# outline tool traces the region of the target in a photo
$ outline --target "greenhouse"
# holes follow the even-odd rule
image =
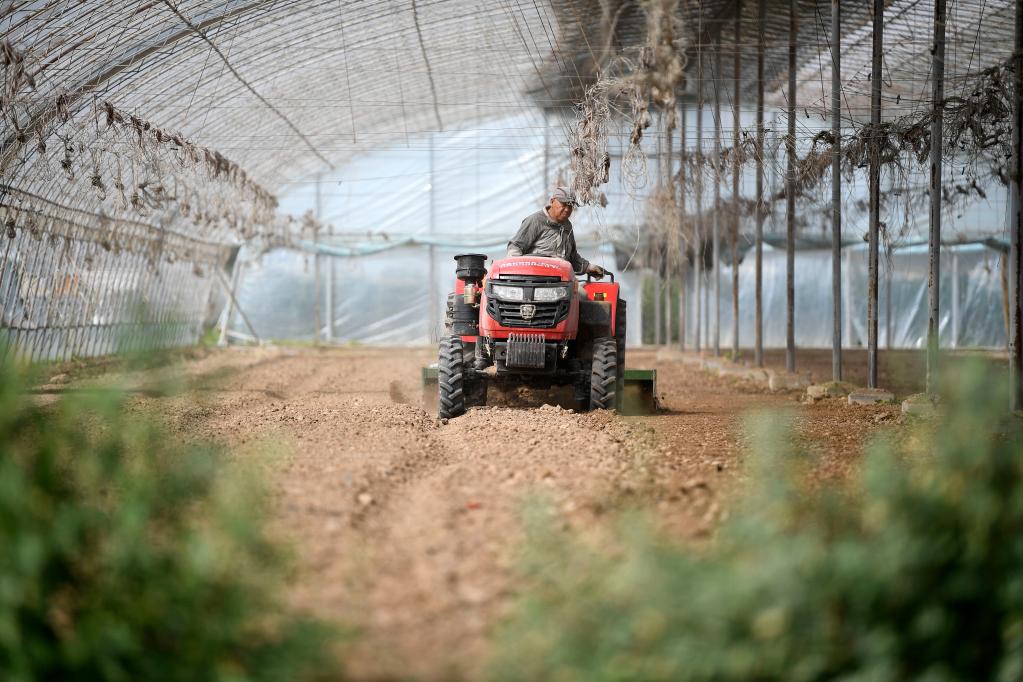
[[[201,441],[235,461],[274,459],[265,478],[267,527],[291,541],[296,564],[283,571],[279,629],[245,620],[259,644],[167,644],[193,615],[147,601],[166,633],[126,617],[91,621],[74,562],[45,600],[45,645],[15,656],[31,629],[0,588],[0,678],[156,679],[165,651],[178,679],[838,679],[1020,679],[1019,591],[1005,581],[997,650],[944,659],[953,623],[982,621],[981,596],[905,606],[909,624],[891,621],[900,592],[825,596],[857,569],[802,604],[779,573],[842,571],[805,547],[828,547],[829,522],[868,547],[874,532],[891,554],[879,573],[912,562],[869,516],[909,502],[855,481],[873,447],[917,463],[920,448],[956,452],[956,433],[995,432],[982,464],[934,455],[953,481],[1022,480],[1018,423],[1023,387],[1023,5],[1017,0],[392,0],[0,0],[0,366],[26,424],[61,423],[51,408],[115,388],[130,420],[144,413],[174,437],[154,437],[153,452]],[[772,491],[750,453],[807,451],[817,458],[791,490],[821,527],[796,530],[744,510],[748,478]],[[977,519],[948,499],[947,540],[986,560],[1023,509],[992,482],[991,525],[965,540],[951,514]],[[261,565],[260,549],[227,532],[177,555],[189,571],[216,555]],[[358,634],[326,637],[327,673],[287,667],[304,656],[287,628],[323,625]],[[126,481],[139,445],[72,437],[45,452],[123,451]],[[879,505],[853,520],[814,495],[831,485]],[[109,512],[106,483],[80,472],[54,500],[95,493],[97,520]],[[728,603],[720,612],[689,594],[676,610],[684,575]],[[193,476],[198,502],[230,516],[233,503]],[[134,528],[126,515],[119,532],[173,541],[183,527]],[[529,517],[546,513],[569,538],[533,537]],[[12,453],[46,442],[39,433],[11,428]],[[780,538],[769,557],[741,539],[754,531]],[[136,477],[144,489],[178,479],[157,467]],[[32,490],[31,484],[0,467],[0,488]],[[742,562],[763,560],[773,581],[745,576]],[[124,625],[121,644],[82,633]],[[0,510],[48,508],[0,495]],[[281,669],[254,663],[280,645]],[[757,432],[755,414],[780,415]],[[256,573],[225,565],[217,577]],[[920,485],[906,467],[905,495]],[[578,572],[573,585],[551,565]],[[600,624],[621,613],[623,630]],[[125,502],[148,497],[124,487]],[[771,440],[784,422],[791,439]]]

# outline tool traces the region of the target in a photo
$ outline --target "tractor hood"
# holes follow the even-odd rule
[[[558,276],[563,281],[572,281],[574,276],[571,264],[561,259],[529,255],[510,257],[495,261],[489,271],[488,278],[497,278],[503,275],[536,276]]]

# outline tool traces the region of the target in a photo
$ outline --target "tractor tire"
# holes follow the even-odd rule
[[[618,406],[618,375],[617,344],[615,338],[605,337],[594,339],[593,346],[590,385],[590,410],[601,409],[615,410]]]
[[[466,369],[463,354],[462,339],[457,336],[446,336],[440,341],[439,348],[438,371],[438,389],[439,393],[438,414],[439,418],[453,418],[464,414],[466,407],[465,389]]]
[[[616,310],[615,319],[615,336],[617,355],[617,408],[620,413],[623,409],[625,390],[624,372],[625,370],[627,321],[626,309],[626,301],[619,298]]]

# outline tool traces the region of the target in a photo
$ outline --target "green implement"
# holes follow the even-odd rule
[[[658,404],[656,394],[656,369],[624,369],[624,398],[621,413],[628,415],[650,414],[656,411]],[[421,373],[425,406],[428,411],[433,411],[437,405],[438,377],[438,367],[435,365],[422,368]],[[498,377],[490,376],[490,382],[500,381]],[[564,402],[559,399],[555,402]]]

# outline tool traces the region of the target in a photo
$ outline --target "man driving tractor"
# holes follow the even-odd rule
[[[495,260],[486,268],[486,254],[468,253],[456,255],[455,289],[449,294],[444,336],[439,342],[436,370],[438,414],[443,420],[461,416],[468,408],[486,405],[488,388],[493,385],[541,389],[571,388],[577,409],[624,409],[626,385],[639,389],[640,404],[656,408],[654,372],[627,379],[625,370],[627,307],[612,273],[580,257],[569,219],[577,199],[568,187],[556,187],[543,210],[526,217],[508,245],[507,257]],[[611,282],[577,281],[579,273],[598,277],[610,276]]]
[[[577,274],[589,274],[599,279],[605,275],[604,269],[582,258],[578,252],[572,226],[569,217],[577,203],[573,190],[567,187],[559,186],[554,189],[548,202],[544,209],[528,216],[523,220],[519,229],[508,245],[507,257],[531,255],[559,258],[569,262]]]

